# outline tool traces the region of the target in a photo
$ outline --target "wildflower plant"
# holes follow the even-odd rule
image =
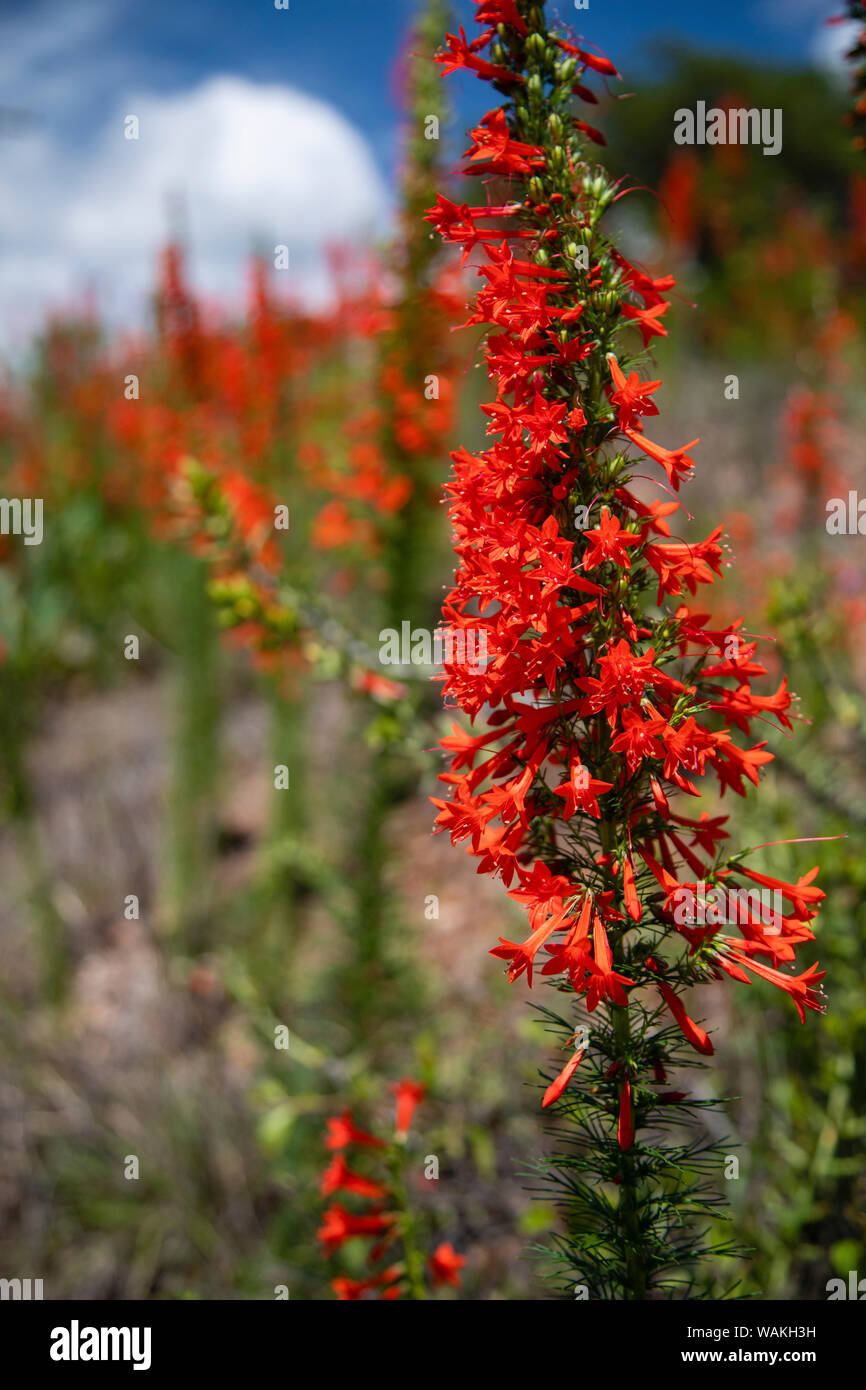
[[[460,305],[455,264],[424,222],[424,212],[445,174],[444,147],[449,117],[440,73],[431,60],[449,12],[444,0],[426,0],[409,35],[403,67],[405,124],[398,233],[376,269],[372,290],[355,305],[353,316],[367,370],[363,390],[341,429],[349,445],[346,458],[316,475],[332,494],[313,527],[312,544],[335,553],[350,545],[360,559],[353,597],[364,594],[363,622],[371,645],[385,633],[432,622],[439,601],[428,583],[438,539],[431,521],[441,458],[446,454],[454,416],[457,351],[451,325]],[[361,738],[369,750],[351,868],[354,901],[351,943],[336,986],[351,1028],[352,1043],[380,1060],[417,1000],[422,981],[413,979],[404,945],[411,935],[390,901],[387,879],[391,857],[390,816],[415,788],[430,740],[424,722],[436,707],[435,691],[419,671],[400,671],[400,681],[390,679],[391,667],[381,662],[379,672],[367,672],[362,687],[381,703],[378,717],[371,722],[364,711]]]
[[[682,1071],[714,1052],[711,1038],[687,1011],[684,994],[705,980],[767,981],[789,994],[800,1015],[822,1008],[817,965],[793,974],[796,949],[814,940],[811,924],[822,896],[813,870],[789,884],[752,868],[749,849],[731,850],[726,816],[686,809],[716,781],[720,792],[742,796],[773,756],[753,725],[792,728],[786,680],[768,695],[752,688],[767,672],[741,619],[716,628],[697,593],[722,575],[721,527],[702,540],[684,540],[672,530],[697,440],[669,448],[644,433],[661,382],[645,379],[648,348],[665,329],[671,277],[653,278],[624,257],[605,227],[605,214],[623,194],[589,153],[605,139],[573,106],[597,101],[587,79],[618,76],[612,63],[550,30],[543,2],[481,0],[475,37],[448,34],[439,59],[448,71],[472,71],[503,98],[472,129],[465,172],[495,186],[470,206],[440,196],[427,216],[445,239],[479,258],[479,287],[468,322],[487,326],[485,358],[496,396],[484,406],[491,445],[477,454],[459,448],[447,488],[457,561],[456,581],[442,608],[445,622],[486,631],[487,665],[446,664],[444,694],[481,729],[446,736],[448,799],[436,799],[439,827],[479,859],[478,871],[498,875],[528,916],[527,938],[494,946],[511,978],[542,976],[558,989],[558,1007],[541,1011],[569,1056],[547,1080],[542,1104],[556,1114],[555,1149],[541,1166],[542,1186],[557,1198],[563,1224],[554,1241],[556,1283],[581,1297],[631,1299],[694,1291],[696,1271],[713,1244],[708,1219],[719,1204],[720,1156],[695,1119],[708,1102],[683,1089]],[[748,895],[734,923],[702,901],[706,888]],[[785,908],[768,923],[748,896],[757,887],[780,893]],[[663,495],[643,500],[653,479]]]
[[[350,1242],[360,1239],[372,1242],[366,1250],[363,1277],[339,1274],[330,1283],[339,1301],[410,1299],[425,1300],[430,1292],[443,1285],[458,1286],[465,1258],[455,1252],[450,1242],[440,1242],[425,1262],[421,1244],[423,1221],[410,1200],[410,1177],[413,1164],[409,1138],[413,1117],[427,1090],[423,1084],[406,1077],[390,1087],[395,1099],[394,1134],[389,1141],[357,1127],[349,1110],[328,1119],[325,1146],[333,1155],[320,1181],[323,1197],[340,1196],[325,1209],[319,1235],[325,1253],[334,1257]],[[365,1168],[376,1167],[373,1176],[359,1170],[359,1163]]]

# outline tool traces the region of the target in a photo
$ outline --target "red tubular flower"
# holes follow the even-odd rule
[[[554,794],[565,798],[564,819],[570,819],[579,811],[583,811],[599,819],[600,813],[597,796],[612,789],[613,784],[590,776],[579,760],[575,760],[571,767],[568,779],[554,790]]]
[[[583,50],[569,42],[562,39],[556,39],[557,44],[564,52],[574,55],[582,65],[588,67],[601,74],[612,77],[618,77],[619,73],[611,61],[602,55],[595,55]]]
[[[349,1111],[345,1111],[336,1117],[332,1117],[327,1120],[327,1137],[325,1141],[326,1147],[330,1150],[337,1150],[345,1148],[350,1144],[356,1144],[376,1148],[383,1148],[384,1144],[382,1140],[375,1136],[359,1129],[355,1126]]]
[[[824,972],[819,972],[815,963],[799,976],[791,976],[763,965],[743,954],[742,942],[739,950],[732,949],[726,954],[720,954],[715,958],[719,967],[734,978],[744,979],[748,983],[748,977],[743,971],[751,971],[780,988],[791,996],[802,1022],[806,1021],[803,1007],[823,1013],[824,1004],[816,987],[824,976]],[[736,962],[744,968],[742,972],[736,973]]]
[[[358,1280],[343,1276],[339,1276],[331,1281],[331,1286],[337,1296],[337,1301],[359,1301],[364,1299],[367,1294],[382,1290],[378,1296],[386,1301],[401,1297],[398,1284],[402,1276],[402,1269],[398,1266],[393,1266],[365,1280]]]
[[[632,1120],[631,1097],[631,1088],[629,1079],[625,1078],[622,1085],[620,1096],[617,1137],[620,1149],[624,1152],[630,1149],[634,1141],[635,1135]]]
[[[357,1301],[362,1299],[366,1291],[374,1286],[372,1280],[355,1280],[345,1276],[339,1276],[331,1281],[331,1286],[337,1296],[338,1301]]]
[[[466,1258],[456,1253],[450,1243],[443,1241],[429,1258],[432,1281],[434,1287],[444,1284],[457,1287],[461,1283],[459,1272],[466,1263]]]
[[[687,451],[700,441],[696,439],[677,449],[669,450],[627,427],[623,427],[622,433],[642,450],[641,451],[663,467],[672,487],[679,489],[681,478],[689,476],[694,472],[694,463]]]
[[[667,337],[667,331],[659,321],[669,309],[669,303],[661,302],[650,307],[644,306],[626,305],[623,310],[623,316],[633,321],[640,329],[643,339],[644,347],[648,346],[653,337]]]
[[[448,54],[439,56],[437,60],[445,64],[444,70],[446,75],[459,69],[464,68],[487,80],[510,82],[521,80],[506,68],[497,66],[477,57],[466,37],[465,32],[461,26],[459,36],[445,35]]]
[[[607,561],[626,569],[631,567],[627,546],[641,544],[641,537],[623,529],[618,518],[611,515],[607,507],[602,509],[600,526],[596,529],[587,531],[584,536],[591,543],[584,554],[583,569],[590,570]]]
[[[622,986],[631,986],[634,982],[613,969],[613,956],[605,929],[600,916],[596,915],[593,933],[593,958],[588,962],[591,975],[587,990],[587,1009],[591,1013],[604,998],[619,1006],[627,1006],[628,1001]]]
[[[525,972],[527,976],[527,982],[531,987],[534,960],[538,951],[557,930],[561,930],[566,916],[566,909],[551,914],[523,943],[513,943],[500,938],[500,945],[491,949],[490,954],[510,962],[508,976],[510,983],[517,979]]]
[[[612,379],[616,389],[609,391],[610,400],[617,408],[620,427],[641,430],[640,415],[658,415],[658,408],[654,402],[648,399],[662,384],[660,380],[645,382],[641,381],[636,371],[631,371],[627,379],[621,371],[614,355],[612,353],[608,358]]]
[[[635,921],[640,922],[642,915],[642,907],[636,891],[634,869],[630,858],[626,856],[623,862],[623,892],[625,906],[629,916]]]
[[[488,113],[482,120],[481,125],[471,132],[473,144],[464,154],[472,161],[484,161],[483,167],[471,172],[487,175],[495,173],[500,174],[527,173],[544,163],[539,159],[535,147],[511,139],[508,124],[503,110]]]
[[[323,1222],[318,1234],[322,1243],[330,1249],[336,1249],[347,1240],[357,1236],[382,1235],[387,1231],[391,1220],[388,1216],[380,1214],[358,1216],[351,1213],[338,1202],[325,1210]]]
[[[553,1082],[547,1087],[542,1100],[542,1108],[546,1108],[561,1096],[580,1063],[583,1056],[583,1050],[575,1051]]]
[[[673,990],[665,982],[659,981],[659,988],[667,1004],[688,1041],[700,1052],[708,1055],[714,1052],[713,1046],[706,1032],[697,1025],[687,1014],[681,1002]]]
[[[395,1132],[398,1138],[404,1138],[408,1133],[415,1110],[426,1093],[426,1088],[423,1084],[404,1078],[399,1082],[391,1085],[390,1089],[396,1098],[396,1109]]]
[[[808,916],[810,907],[814,907],[824,899],[825,893],[811,881],[818,875],[817,865],[794,885],[757,872],[741,864],[738,871],[758,884],[776,891],[789,900],[797,913],[803,916]]]
[[[377,1201],[383,1201],[387,1193],[382,1185],[352,1171],[348,1166],[342,1154],[337,1154],[323,1175],[320,1186],[321,1193],[327,1196],[338,1190],[342,1190]]]
[[[495,26],[501,23],[510,25],[520,34],[524,36],[528,33],[527,27],[517,8],[516,0],[483,0],[477,7],[476,18],[479,23]]]

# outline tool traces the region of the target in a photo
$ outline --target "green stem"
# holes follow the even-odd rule
[[[384,981],[386,953],[385,930],[385,890],[384,875],[386,859],[385,828],[390,797],[390,756],[387,750],[379,750],[367,771],[368,786],[363,820],[356,845],[356,903],[355,962],[349,987],[353,1006],[351,1012],[357,1046],[369,1044]]]
[[[0,710],[0,738],[3,748],[0,780],[9,821],[15,837],[18,856],[25,871],[28,894],[34,917],[45,997],[53,1004],[60,1004],[66,995],[71,973],[71,965],[65,924],[53,901],[50,875],[47,868],[38,832],[35,801],[27,766],[26,752],[32,730],[35,701],[32,672],[28,689],[28,679],[13,672],[6,672]]]
[[[644,1300],[647,1291],[645,1265],[642,1255],[642,1237],[637,1173],[631,1151],[626,1151],[622,1156],[619,1198],[624,1238],[628,1288],[624,1290],[625,1298],[635,1300]],[[614,1035],[616,1040],[619,1057],[625,1063],[631,1052],[631,1026],[628,1008],[614,1006],[611,1010]]]
[[[310,807],[306,797],[305,760],[307,735],[305,702],[302,694],[274,691],[271,709],[274,765],[285,765],[289,771],[289,788],[274,793],[275,799],[269,834],[269,849],[275,864],[268,888],[269,900],[266,914],[266,938],[274,944],[266,972],[273,983],[286,976],[292,981],[297,963],[298,949],[302,940],[303,900],[309,883],[301,868],[302,856],[301,847],[309,832]]]
[[[168,916],[169,929],[185,947],[194,947],[206,929],[211,908],[212,861],[216,838],[215,790],[219,761],[219,642],[200,567],[190,565],[185,558],[178,566],[177,587],[179,630],[176,688],[176,725],[170,829],[171,901]]]
[[[399,1219],[399,1227],[403,1244],[408,1295],[409,1299],[415,1301],[426,1301],[428,1297],[424,1277],[424,1260],[418,1244],[415,1218],[409,1206],[406,1180],[406,1171],[408,1164],[408,1153],[404,1144],[396,1145],[391,1159],[392,1181],[392,1190]]]

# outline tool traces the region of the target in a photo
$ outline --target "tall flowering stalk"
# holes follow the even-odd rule
[[[693,1111],[704,1103],[673,1087],[671,1073],[713,1052],[712,1040],[686,1010],[685,990],[706,980],[767,981],[790,994],[799,1013],[821,1008],[817,966],[791,974],[796,947],[813,939],[810,923],[823,896],[811,871],[795,883],[780,882],[747,865],[749,850],[729,851],[725,816],[686,812],[683,798],[701,796],[706,777],[739,796],[773,757],[752,724],[790,726],[787,684],[764,696],[751,688],[766,673],[740,620],[716,629],[703,606],[685,601],[722,572],[721,527],[699,542],[671,533],[694,443],[667,448],[643,431],[660,384],[638,371],[654,338],[662,336],[672,278],[653,279],[625,258],[602,227],[604,214],[622,193],[587,152],[604,137],[573,111],[573,101],[595,102],[587,77],[617,75],[612,63],[549,31],[544,5],[523,0],[485,0],[477,6],[478,36],[448,35],[439,61],[488,81],[504,98],[472,130],[466,173],[496,180],[496,197],[458,206],[441,196],[428,215],[445,239],[482,258],[471,323],[487,324],[486,364],[497,393],[484,407],[492,443],[478,455],[458,449],[448,492],[459,567],[443,615],[451,625],[484,629],[489,659],[485,666],[447,665],[444,693],[482,729],[448,736],[450,800],[437,800],[439,827],[479,859],[478,871],[498,875],[528,915],[528,936],[494,947],[513,979],[540,974],[555,983],[572,1015],[544,1011],[572,1052],[542,1097],[563,1123],[543,1174],[559,1199],[564,1229],[556,1241],[563,1285],[590,1297],[644,1298],[671,1288],[688,1289],[708,1244],[696,1219],[713,1210],[716,1154],[696,1133]],[[769,923],[748,893],[763,888],[781,895]],[[655,478],[664,496],[645,502],[633,486]],[[735,924],[724,907],[734,889],[742,891]]]
[[[354,307],[370,341],[371,368],[368,389],[342,430],[350,446],[343,468],[320,471],[317,481],[335,494],[320,513],[313,531],[313,544],[333,552],[351,545],[367,560],[364,577],[373,591],[366,607],[377,613],[382,632],[432,625],[437,604],[428,583],[435,540],[430,522],[437,468],[452,432],[456,351],[451,326],[461,300],[456,297],[456,270],[422,217],[444,174],[443,145],[447,115],[440,72],[431,59],[449,12],[444,0],[425,0],[408,39],[404,68],[406,124],[399,232],[370,294]],[[393,911],[386,882],[390,858],[388,823],[395,806],[404,800],[417,780],[417,748],[407,746],[400,714],[391,710],[371,727],[365,718],[364,738],[373,749],[365,770],[364,813],[358,820],[351,877],[355,897],[351,954],[345,959],[340,988],[353,1046],[377,1053],[394,1038],[396,1019],[405,1019],[417,992],[399,948],[407,933]],[[412,701],[417,709],[433,689],[416,683]],[[396,688],[386,664],[379,684],[384,690]],[[345,400],[336,404],[345,416]]]
[[[440,72],[430,60],[451,17],[448,0],[426,0],[411,34],[405,69],[406,133],[401,195],[401,226],[394,248],[396,292],[389,323],[378,344],[378,379],[383,448],[393,472],[407,483],[407,500],[395,513],[387,539],[387,618],[390,626],[407,619],[414,625],[433,621],[427,563],[431,547],[429,518],[441,479],[438,469],[443,444],[452,434],[454,407],[455,350],[451,331],[458,287],[451,257],[444,263],[441,247],[424,222],[424,213],[443,176],[445,135],[449,116]]]
[[[446,0],[426,0],[408,37],[403,64],[405,123],[399,228],[386,257],[370,266],[371,282],[362,293],[346,294],[341,308],[347,339],[369,362],[369,379],[347,409],[345,381],[338,381],[332,407],[343,419],[342,435],[349,446],[335,468],[323,448],[311,457],[311,485],[331,495],[313,526],[313,545],[327,551],[352,545],[360,549],[373,583],[383,596],[383,618],[393,627],[408,619],[413,627],[433,621],[437,604],[430,591],[431,507],[440,486],[439,461],[453,428],[457,358],[451,326],[462,302],[457,269],[424,222],[424,212],[445,174],[444,144],[448,117],[441,76],[431,59],[450,14]],[[381,562],[381,572],[371,562]]]

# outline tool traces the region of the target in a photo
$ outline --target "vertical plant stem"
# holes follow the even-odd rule
[[[260,972],[260,983],[274,1007],[285,997],[285,987],[293,997],[298,951],[303,934],[305,880],[300,868],[302,839],[308,834],[310,807],[306,797],[306,742],[307,738],[306,703],[300,689],[274,689],[271,702],[271,733],[274,764],[283,764],[289,769],[289,790],[275,792],[268,837],[269,849],[274,861],[268,884],[268,902],[265,913],[265,950]]]
[[[620,1198],[623,1235],[626,1251],[626,1265],[628,1276],[628,1287],[623,1290],[623,1298],[639,1300],[646,1298],[646,1284],[645,1263],[642,1257],[643,1242],[640,1209],[640,1197],[634,1156],[630,1150],[622,1154],[621,1167]],[[629,1009],[613,1007],[608,1011],[611,1016],[618,1057],[624,1068],[629,1060],[632,1042]]]
[[[399,1225],[404,1251],[408,1299],[412,1301],[427,1301],[427,1294],[424,1278],[424,1260],[418,1244],[415,1219],[409,1205],[406,1176],[407,1162],[407,1153],[404,1145],[398,1145],[391,1161],[392,1183],[392,1194],[394,1205],[399,1217]]]
[[[67,990],[71,970],[64,922],[55,905],[37,828],[33,788],[27,766],[26,753],[32,718],[32,690],[28,702],[25,681],[21,676],[7,670],[4,674],[3,698],[0,702],[0,736],[3,748],[3,772],[7,805],[21,863],[25,871],[27,889],[33,909],[45,998],[53,1004],[61,1004]]]
[[[169,851],[171,867],[171,894],[167,926],[182,947],[196,948],[202,943],[213,898],[212,862],[216,843],[216,796],[219,759],[220,700],[218,687],[219,669],[219,642],[200,568],[186,562],[181,566],[176,587],[180,636],[175,691],[175,715],[176,723],[172,780]]]
[[[408,481],[409,494],[386,528],[384,623],[399,632],[403,621],[424,626],[432,621],[435,607],[426,578],[430,541],[430,487],[436,472],[436,431],[426,418],[444,419],[424,396],[425,381],[441,372],[450,328],[436,297],[436,275],[442,252],[423,221],[423,212],[434,194],[441,170],[441,142],[426,137],[425,126],[431,116],[444,126],[447,114],[441,79],[431,58],[450,12],[445,0],[427,0],[411,37],[408,70],[407,116],[409,125],[402,189],[402,234],[393,251],[400,281],[388,331],[378,344],[377,383],[382,417],[381,442],[392,475]],[[402,753],[384,744],[371,757],[368,776],[368,800],[356,844],[356,978],[351,988],[359,1010],[355,1030],[364,1037],[387,970],[387,918],[384,873],[388,862],[387,831],[389,809],[408,793]],[[425,417],[427,443],[407,443],[405,412],[408,397]],[[402,390],[394,392],[394,377],[400,381]]]

